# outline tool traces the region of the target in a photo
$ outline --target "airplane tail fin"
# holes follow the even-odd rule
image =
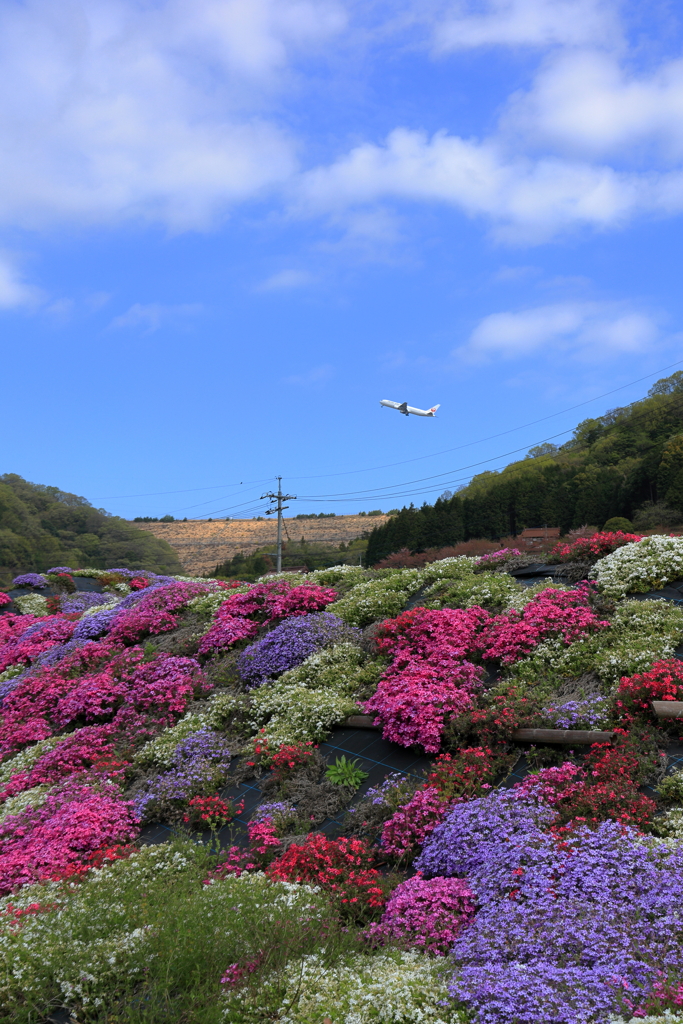
[[[440,409],[440,404],[435,405],[435,406],[430,408],[430,412],[433,414],[435,414],[438,409],[439,407]]]

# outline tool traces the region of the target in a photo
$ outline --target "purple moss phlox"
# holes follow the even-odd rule
[[[243,681],[251,688],[258,686],[267,680],[297,666],[318,650],[336,643],[346,642],[359,643],[361,630],[347,625],[342,619],[329,612],[320,612],[287,619],[243,651],[238,660],[238,670]]]
[[[452,952],[456,968],[450,987],[451,996],[466,1003],[478,1024],[538,1024],[539,1020],[562,1024],[588,1024],[637,1007],[649,996],[661,970],[674,981],[683,981],[683,944],[679,941],[683,919],[683,850],[651,845],[635,830],[609,820],[593,831],[581,828],[562,842],[546,828],[554,819],[553,809],[509,791],[457,805],[430,836],[415,865],[427,875],[465,876],[478,904],[477,916],[455,941]]]

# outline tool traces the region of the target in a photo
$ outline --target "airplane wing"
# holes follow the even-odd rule
[[[408,409],[407,402],[403,402],[398,406],[398,410],[405,415],[408,415]]]

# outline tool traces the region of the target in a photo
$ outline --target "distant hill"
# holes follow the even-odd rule
[[[250,554],[276,543],[277,524],[275,519],[261,520],[194,521],[165,523],[161,522],[139,524],[140,529],[168,542],[177,554],[186,572],[192,574],[213,573],[217,566],[228,561],[238,554]],[[373,525],[386,523],[390,517],[385,515],[366,516],[352,515],[305,519],[284,518],[283,540],[297,546],[303,537],[308,544],[340,547],[341,543],[347,544],[369,532]]]
[[[655,383],[644,400],[607,412],[604,416],[583,420],[577,427],[571,440],[561,446],[547,444],[531,450],[524,460],[511,463],[501,471],[488,471],[474,477],[470,484],[453,497],[418,509],[406,508],[371,533],[366,556],[368,566],[405,547],[414,552],[456,544],[473,538],[495,539],[520,533],[523,529],[545,525],[560,527],[563,533],[589,523],[601,528],[612,516],[639,520],[643,529],[683,521],[683,370],[672,375]]]
[[[17,572],[42,571],[60,565],[78,568],[89,566],[97,568],[124,567],[180,575],[183,570],[176,554],[166,542],[102,510],[95,509],[85,498],[63,491],[56,487],[30,483],[17,474],[0,475],[0,580],[3,585]]]

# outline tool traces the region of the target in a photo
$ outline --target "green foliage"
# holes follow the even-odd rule
[[[333,959],[326,948],[291,962],[283,973],[284,986],[279,979],[267,980],[258,992],[237,992],[226,1001],[225,1024],[263,1024],[267,1021],[282,1021],[288,1024],[324,1024],[325,1020],[358,1024],[466,1024],[468,1017],[464,1010],[455,1009],[448,997],[446,981],[440,959],[416,952],[385,949],[372,953],[365,951]]]
[[[631,521],[624,517],[615,516],[608,520],[603,527],[603,531],[615,532],[618,531],[629,533],[633,532],[633,525]]]
[[[665,601],[647,601],[629,600],[618,605],[608,628],[585,639],[566,645],[561,640],[553,639],[540,644],[530,656],[508,669],[507,677],[527,686],[537,687],[541,681],[552,681],[556,684],[564,679],[576,679],[589,672],[595,672],[602,682],[605,693],[617,685],[621,677],[648,670],[654,661],[670,658],[683,638],[683,610]]]
[[[517,597],[524,595],[526,589],[509,575],[489,572],[479,574],[454,582],[438,583],[431,587],[425,596],[424,606],[432,608],[452,607],[457,608],[468,608],[478,605],[494,613],[499,613],[508,609]]]
[[[371,532],[365,564],[373,565],[388,555],[407,547],[412,553],[450,545],[472,538],[498,539],[538,525],[559,526],[564,532],[587,523],[601,524],[617,516],[633,520],[635,512],[646,502],[665,502],[683,516],[683,387],[678,373],[657,382],[646,399],[578,424],[572,439],[554,452],[542,445],[525,459],[512,463],[499,472],[489,471],[478,475],[457,495],[420,508],[405,508],[386,523]]]
[[[58,488],[30,483],[16,474],[6,474],[0,477],[0,583],[7,584],[12,577],[20,572],[33,571],[42,572],[55,565],[102,568],[121,566],[133,569],[145,569],[166,574],[181,574],[182,569],[176,553],[167,543],[123,520],[95,508],[84,498],[62,491]]]
[[[353,790],[357,790],[368,775],[369,774],[360,768],[357,759],[351,760],[347,760],[346,756],[343,755],[337,758],[334,764],[328,767],[325,774],[327,779],[335,784],[346,787]]]
[[[378,576],[353,588],[345,597],[329,606],[327,610],[339,616],[352,625],[363,627],[379,619],[395,617],[403,610],[409,597],[420,589],[423,582],[423,576],[420,570],[410,569],[401,570],[381,570]]]
[[[663,803],[679,805],[683,804],[683,771],[679,770],[669,775],[665,776],[656,788],[656,791]]]
[[[223,1004],[221,978],[230,964],[256,964],[246,979],[246,996],[258,989],[266,977],[276,988],[289,960],[313,953],[324,943],[332,960],[355,946],[354,933],[341,930],[325,896],[307,886],[270,881],[258,873],[226,878],[207,886],[201,884],[217,860],[208,848],[186,840],[153,847],[92,873],[77,887],[64,883],[30,887],[0,902],[0,911],[9,903],[18,908],[34,904],[55,909],[27,915],[18,929],[11,916],[0,915],[0,1006],[3,1020],[25,1024],[44,1019],[50,1007],[68,1005],[79,1021],[136,1024],[182,1021],[194,1024],[219,1024]]]

